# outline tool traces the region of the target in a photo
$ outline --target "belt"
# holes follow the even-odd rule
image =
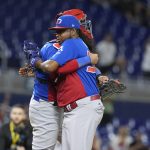
[[[64,110],[65,112],[69,112],[73,110],[74,109],[79,106],[78,102],[79,103],[83,101],[88,102],[89,101],[93,101],[101,98],[101,96],[97,94],[98,95],[95,95],[83,98],[79,100],[73,102],[65,106],[64,105]],[[86,98],[88,99],[85,99]]]

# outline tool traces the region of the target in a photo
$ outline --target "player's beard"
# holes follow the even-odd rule
[[[71,33],[70,31],[68,35],[64,37],[64,36],[61,35],[63,34],[56,34],[56,41],[61,45],[65,40],[73,38],[72,37]]]
[[[57,43],[62,44],[62,42],[57,34],[56,35],[56,41]]]
[[[61,44],[61,41],[60,40],[56,38],[56,42],[60,44]]]

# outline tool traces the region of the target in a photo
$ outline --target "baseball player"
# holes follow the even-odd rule
[[[49,75],[45,74],[44,73],[40,71],[36,71],[35,74],[35,79],[33,95],[31,99],[29,110],[30,121],[32,126],[33,126],[33,149],[44,149],[42,148],[49,149],[54,149],[55,144],[57,139],[58,133],[59,128],[61,124],[61,110],[55,106],[55,104],[54,100],[56,100],[56,92],[52,82],[53,78],[50,79]],[[45,44],[41,51],[40,50],[41,57],[43,61],[48,59],[48,57],[51,57],[57,50],[58,49],[54,48],[54,43],[48,42],[50,43]],[[71,62],[67,64],[66,65],[66,66],[61,67],[58,71],[58,73],[64,74],[68,72],[68,65],[73,66]],[[91,55],[91,60],[95,58],[95,54]],[[77,60],[78,61],[79,61],[86,58],[84,57]],[[73,71],[73,67],[72,67],[70,71]],[[21,69],[20,69],[20,75],[21,73]],[[42,145],[43,141],[45,143]],[[46,57],[44,54],[45,53],[46,53]],[[48,89],[49,87],[49,91],[48,93]],[[45,57],[45,59],[44,60],[44,55]],[[96,60],[98,60],[97,57]],[[81,68],[81,63],[80,66]]]
[[[94,38],[92,32],[92,25],[90,20],[87,20],[87,16],[82,10],[76,9],[73,9],[69,10],[62,12],[57,15],[57,18],[63,15],[68,15],[66,14],[74,15],[79,21],[80,19],[80,28],[83,34],[82,33],[82,38],[90,50],[91,51],[93,51],[95,49],[94,46],[94,40],[93,40]],[[106,82],[108,82],[109,78],[106,76],[102,76],[104,75],[100,74],[99,70],[97,70],[97,78],[99,82],[100,85],[101,83],[101,85]],[[98,146],[97,148],[97,143],[96,141],[98,140],[96,136],[95,136],[92,148],[92,150],[98,150],[99,148]]]
[[[29,109],[29,114],[30,122],[33,128],[33,134],[32,149],[35,150],[44,150],[42,149],[49,150],[54,150],[55,145],[57,140],[59,129],[61,122],[61,109],[60,109],[56,106],[55,105],[56,95],[56,91],[52,83],[51,83],[49,78],[53,78],[48,74],[44,73],[38,70],[35,71],[35,76],[33,94],[30,102]],[[46,61],[49,57],[55,53],[55,51],[48,51],[48,53],[45,46],[40,52],[41,58]],[[49,94],[48,96],[48,89],[50,89]],[[48,45],[52,45],[51,43]],[[24,44],[27,45],[27,43]]]
[[[96,71],[95,67],[90,66],[86,65],[86,66],[81,68],[76,72],[69,74],[65,76],[61,76],[58,82],[57,97],[58,105],[65,108],[65,112],[64,116],[62,138],[62,150],[90,150],[92,147],[93,140],[96,129],[101,119],[102,119],[104,107],[100,100],[99,91],[97,87],[96,78]],[[56,27],[51,28],[50,30],[56,30],[57,36],[58,41],[61,43],[61,47],[57,53],[48,61],[41,63],[39,61],[35,61],[35,66],[43,71],[53,72],[56,71],[59,66],[61,66],[71,59],[73,59],[86,56],[88,52],[88,48],[83,41],[79,37],[80,31],[80,24],[78,20],[74,17],[70,15],[65,15],[67,16],[62,16],[57,19]],[[86,59],[83,61],[87,61]]]
[[[93,36],[91,32],[90,33],[91,29],[89,28],[90,26],[89,22],[87,26],[85,23],[86,19],[86,15],[83,13],[84,12],[78,9],[73,9],[71,10],[65,11],[63,12],[58,14],[58,16],[60,16],[69,13],[67,14],[71,14],[75,16],[76,16],[76,18],[80,20],[80,21],[86,25],[85,28],[82,26],[81,27],[82,31],[84,34],[86,38],[86,42],[87,40],[90,44],[88,44],[87,43],[87,42],[85,43],[89,46],[90,48],[90,46]],[[71,65],[71,70],[72,68],[73,70],[72,65],[76,67],[77,69],[78,67],[78,65],[76,61],[73,61],[73,64],[69,63],[71,64],[67,63],[69,64],[65,67],[67,68],[66,70],[64,66],[64,69],[63,67],[59,69],[60,73],[68,73],[68,70],[67,70]],[[100,81],[104,81],[104,82],[108,80],[108,77],[104,76],[101,76],[99,77]],[[92,49],[91,47],[90,49]]]
[[[54,105],[55,95],[55,89],[54,89],[52,84],[48,82],[49,75],[42,72],[38,70],[35,74],[36,74],[33,95],[31,99],[29,112],[30,116],[30,120],[33,127],[33,149],[53,149],[55,145],[58,133],[59,124],[60,120],[60,108],[59,110],[56,106],[52,106]],[[47,43],[42,49],[40,52],[41,54],[42,60],[44,61],[48,59],[55,53],[56,53],[58,46],[54,43]],[[63,71],[67,71],[67,69],[60,68],[60,73],[63,73]],[[48,83],[49,85],[49,102],[48,99],[47,93],[48,89]],[[20,69],[20,73],[21,75],[21,71]],[[81,63],[80,66],[81,68]],[[52,118],[54,119],[49,119]]]

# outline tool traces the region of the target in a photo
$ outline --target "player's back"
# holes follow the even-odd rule
[[[35,75],[34,86],[34,90],[33,92],[35,97],[41,99],[47,100],[51,101],[56,100],[56,91],[53,85],[52,77],[51,77],[50,73],[45,73],[39,70],[36,70]],[[44,61],[45,61],[51,58],[57,51],[57,50],[53,45],[54,43],[52,42],[48,42],[41,48],[40,52],[40,56],[43,62]]]

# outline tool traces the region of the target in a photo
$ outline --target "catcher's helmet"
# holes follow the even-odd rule
[[[83,34],[89,39],[93,39],[92,29],[92,25],[90,20],[87,20],[87,16],[82,10],[78,9],[72,9],[68,10],[61,12],[56,15],[56,19],[57,19],[61,16],[66,15],[71,15],[76,17],[80,22],[80,28]]]
[[[82,10],[78,9],[70,9],[72,10],[67,10],[59,13],[56,15],[56,19],[61,16],[64,15],[72,15],[76,17],[79,21],[82,20],[86,19],[87,16]]]

